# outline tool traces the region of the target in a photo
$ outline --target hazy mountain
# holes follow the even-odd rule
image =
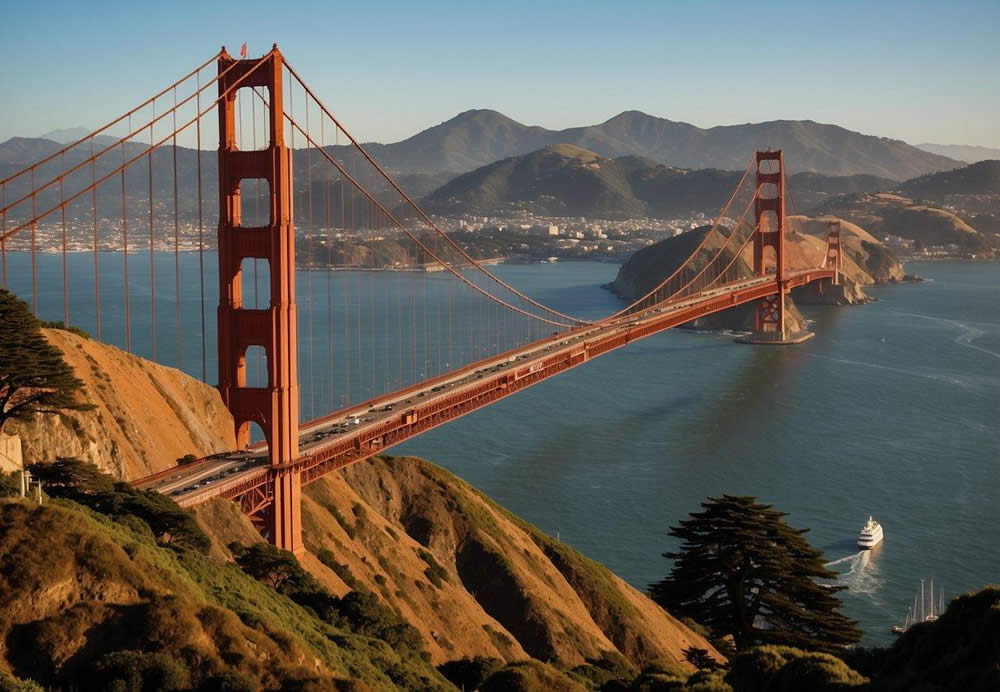
[[[62,144],[66,144],[77,141],[89,134],[92,131],[82,126],[54,130],[41,135],[39,138],[51,140]]]
[[[545,216],[582,216],[598,218],[616,218],[640,216],[671,217],[699,211],[711,215],[717,213],[738,183],[743,172],[714,169],[689,170],[669,167],[641,156],[602,157],[591,151],[567,144],[557,144],[531,153],[502,160],[456,177],[423,199],[421,203],[429,212],[443,214],[499,214],[519,208]],[[872,176],[831,177],[813,173],[801,173],[789,177],[789,189],[796,208],[804,208],[845,192],[878,191],[890,188],[895,182]]]
[[[339,173],[319,151],[299,149],[294,152],[294,181],[297,224],[304,229],[313,221],[315,226],[322,225],[328,213],[335,219],[339,219]],[[99,217],[120,216],[122,203],[121,174],[112,172],[122,163],[121,147],[116,147],[100,158],[94,171],[88,163],[66,177],[63,192],[67,199],[91,184],[92,180],[111,176],[98,186],[97,203]],[[42,138],[13,138],[0,144],[0,179],[6,178],[62,149],[62,144]],[[197,219],[198,154],[196,149],[177,147],[176,162],[179,215],[182,222]],[[173,218],[174,156],[171,146],[161,146],[152,155],[152,182],[155,213]],[[360,165],[357,151],[343,147],[327,147],[328,153],[338,161],[346,162],[351,174],[370,192],[389,206],[395,206],[399,200],[386,181],[370,165]],[[126,206],[130,214],[148,214],[150,172],[143,156],[129,166],[125,178]],[[218,152],[202,150],[200,158],[203,217],[213,219],[218,207]],[[37,168],[34,177],[37,187],[90,158],[90,146],[86,145],[72,149]],[[395,177],[403,189],[417,199],[443,184],[452,176],[445,174],[397,173]],[[255,200],[267,198],[267,190],[250,181],[243,193],[255,202],[244,206],[244,220],[250,223],[256,210],[264,217],[267,207]],[[92,197],[88,193],[69,202],[67,218],[92,218]],[[26,174],[8,183],[5,190],[7,202],[13,202],[30,191],[31,176]],[[59,203],[61,190],[56,183],[38,193],[36,204],[39,213]],[[30,218],[31,200],[18,204],[8,216],[8,221]],[[124,148],[126,160],[138,156],[147,149],[146,145],[130,141]],[[346,206],[357,193],[347,185],[343,198]],[[102,135],[96,145],[98,152],[109,144],[100,142]],[[57,219],[53,214],[46,221]]]
[[[974,163],[980,161],[992,159],[1000,159],[1000,149],[980,146],[962,145],[948,145],[928,143],[916,145],[919,149],[967,163]]]
[[[868,174],[898,180],[956,167],[956,160],[923,151],[901,141],[865,135],[836,126],[806,121],[776,121],[702,129],[686,123],[667,120],[630,110],[600,124],[557,131],[525,126],[495,111],[474,109],[398,143],[372,146],[373,155],[392,169],[411,172],[465,171],[502,158],[531,152],[549,144],[569,143],[609,158],[636,154],[677,168],[717,168],[725,170],[743,170],[755,149],[784,148],[789,172],[814,172],[830,175]]]

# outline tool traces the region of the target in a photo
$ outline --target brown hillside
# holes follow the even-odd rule
[[[445,470],[418,459],[373,459],[331,475],[307,487],[303,504],[304,539],[309,550],[300,560],[330,591],[340,596],[355,588],[373,592],[423,634],[434,663],[470,656],[491,656],[510,661],[531,657],[572,665],[618,651],[636,666],[656,658],[681,659],[683,647],[712,647],[605,568],[536,530]],[[124,477],[134,477],[167,467],[185,453],[201,453],[233,447],[231,420],[214,389],[179,372],[65,332],[46,330],[47,337],[65,352],[98,410],[74,415],[75,424],[56,417],[21,428],[28,440],[29,460],[79,455]],[[197,508],[197,516],[214,538],[213,558],[229,561],[228,544],[261,540],[249,522],[232,503],[219,500]],[[140,583],[130,594],[148,587]]]
[[[817,213],[839,217],[865,228],[874,236],[881,239],[891,235],[918,241],[926,246],[955,244],[965,252],[979,252],[988,248],[989,243],[982,233],[953,212],[919,203],[898,194],[881,193],[845,195],[833,198],[816,209]]]
[[[357,587],[376,593],[423,634],[434,663],[471,656],[489,656],[511,661],[531,658],[572,666],[608,653],[620,653],[637,668],[656,658],[683,661],[682,649],[693,645],[712,650],[710,645],[614,574],[504,510],[457,477],[425,461],[416,458],[388,457],[364,461],[307,487],[303,510],[304,538],[309,550],[302,563],[336,595]],[[230,518],[219,520],[232,511],[209,505],[197,511],[220,545],[252,535],[248,521],[238,536]]]
[[[50,460],[56,457],[72,457],[86,460],[118,478],[133,479],[165,469],[175,464],[178,458],[190,453],[198,456],[236,448],[232,420],[217,391],[172,368],[162,366],[90,339],[86,339],[64,330],[46,329],[42,332],[49,341],[63,352],[65,359],[85,385],[87,399],[98,407],[94,410],[54,415],[38,415],[29,423],[14,421],[5,426],[4,433],[20,435],[25,464]]]

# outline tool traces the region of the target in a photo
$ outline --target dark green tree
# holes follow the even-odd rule
[[[668,577],[650,586],[650,596],[660,605],[679,617],[688,616],[708,627],[717,637],[731,635],[738,650],[761,644],[779,644],[834,653],[857,642],[862,634],[854,622],[840,613],[841,603],[836,594],[844,588],[820,583],[837,575],[825,567],[821,553],[812,547],[804,537],[807,530],[793,528],[784,521],[785,514],[750,497],[724,495],[702,503],[704,511],[696,512],[669,533],[683,542],[679,551],[663,554],[675,562]]]
[[[237,563],[245,573],[268,585],[276,591],[288,595],[298,592],[320,590],[313,577],[301,567],[294,554],[266,543],[255,543],[249,546],[229,545]]]
[[[160,544],[189,548],[206,554],[211,546],[211,540],[200,527],[193,513],[180,507],[167,496],[150,490],[139,490],[126,483],[118,482],[89,463],[73,459],[60,459],[56,461],[32,464],[29,469],[34,477],[41,481],[45,490],[50,496],[64,498],[78,502],[112,518],[131,516],[143,520]]]
[[[27,305],[7,290],[0,289],[0,432],[8,419],[28,419],[35,413],[56,413],[68,410],[85,410],[93,407],[79,400],[77,395],[84,385],[73,373],[72,368],[65,362],[59,349],[49,344],[41,333],[39,322],[31,313]]]
[[[114,481],[112,477],[102,472],[91,463],[71,458],[64,458],[51,462],[41,462],[30,465],[29,470],[34,478],[42,482],[46,491],[52,496],[65,497],[76,500],[81,496],[92,496],[109,492],[114,488]]]

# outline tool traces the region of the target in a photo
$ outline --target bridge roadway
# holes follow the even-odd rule
[[[427,381],[303,424],[299,432],[299,458],[289,466],[301,471],[303,486],[334,470],[369,457],[399,443],[605,353],[688,321],[777,293],[777,283],[771,274],[721,286],[602,324],[588,325],[544,339]],[[249,514],[269,505],[272,490],[269,481],[272,472],[265,443],[258,443],[245,450],[218,454],[135,481],[135,486],[166,493],[183,506],[193,506],[214,497],[239,498],[254,497],[253,501],[241,501]],[[786,290],[822,279],[833,279],[836,270],[818,269],[787,273],[785,278]]]

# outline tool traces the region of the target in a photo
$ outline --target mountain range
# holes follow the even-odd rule
[[[947,145],[928,143],[916,145],[919,149],[968,163],[974,163],[979,161],[1000,159],[1000,148],[966,145]]]
[[[901,141],[861,134],[838,126],[808,121],[783,120],[706,128],[656,117],[637,111],[626,111],[602,123],[588,126],[554,130],[524,125],[493,110],[470,110],[402,141],[390,145],[367,144],[374,157],[393,170],[409,172],[462,172],[511,156],[527,153],[552,144],[572,144],[609,158],[636,154],[677,168],[744,170],[754,149],[784,149],[789,172],[815,172],[828,175],[868,174],[899,180],[959,166],[959,161],[919,149]]]
[[[605,157],[640,156],[677,168],[743,170],[755,149],[784,149],[789,172],[813,172],[829,175],[867,174],[899,180],[959,166],[958,160],[909,145],[902,141],[862,134],[838,126],[806,120],[782,120],[701,128],[690,124],[652,116],[639,111],[626,111],[600,124],[554,130],[523,124],[491,109],[467,110],[448,120],[398,142],[387,144],[372,142],[365,145],[376,160],[393,172],[411,174],[462,173],[511,156],[528,153],[552,144],[572,144]],[[85,134],[83,127],[53,131],[41,139],[65,143]],[[0,160],[8,158],[0,151]]]
[[[556,130],[523,125],[495,111],[474,109],[395,144],[369,144],[365,147],[415,198],[426,196],[430,210],[445,213],[488,211],[509,203],[531,203],[536,213],[606,216],[641,215],[666,216],[696,211],[715,212],[756,148],[783,147],[798,206],[800,211],[830,196],[851,192],[878,192],[892,189],[900,180],[931,175],[954,176],[961,163],[898,141],[864,135],[835,126],[806,121],[779,121],[704,129],[631,111],[594,126]],[[295,192],[304,193],[312,180],[313,217],[323,218],[324,191],[337,184],[338,173],[317,151],[295,150]],[[0,144],[0,177],[7,177],[64,146],[53,139],[16,137]],[[327,153],[339,160],[375,195],[394,207],[398,200],[381,177],[349,146],[327,147]],[[196,150],[177,147],[178,184],[182,219],[196,215],[197,159]],[[155,201],[171,199],[173,194],[173,150],[162,146],[153,156],[152,176]],[[128,207],[140,213],[146,205],[149,172],[142,160],[131,167],[124,183]],[[212,150],[201,152],[203,212],[211,216],[217,207],[216,172],[217,158]],[[45,180],[90,155],[86,145],[36,170],[36,178]],[[121,207],[121,187],[116,178],[102,185],[97,198],[100,213]],[[90,183],[93,172],[87,166],[66,180],[66,195]],[[98,179],[123,160],[116,147],[97,164]],[[52,185],[37,201],[41,209],[58,203],[60,190]],[[7,200],[19,198],[30,180],[26,177],[7,185]],[[69,207],[70,217],[90,214],[89,194]],[[81,127],[48,133],[62,141],[82,135]],[[146,149],[144,144],[131,142],[124,146],[126,157],[136,156]],[[598,165],[578,165],[581,156],[602,159]],[[12,212],[8,219],[25,215],[27,207]],[[912,197],[931,198],[929,194],[907,191]],[[526,185],[545,171],[545,180]],[[96,147],[109,146],[102,135]]]

